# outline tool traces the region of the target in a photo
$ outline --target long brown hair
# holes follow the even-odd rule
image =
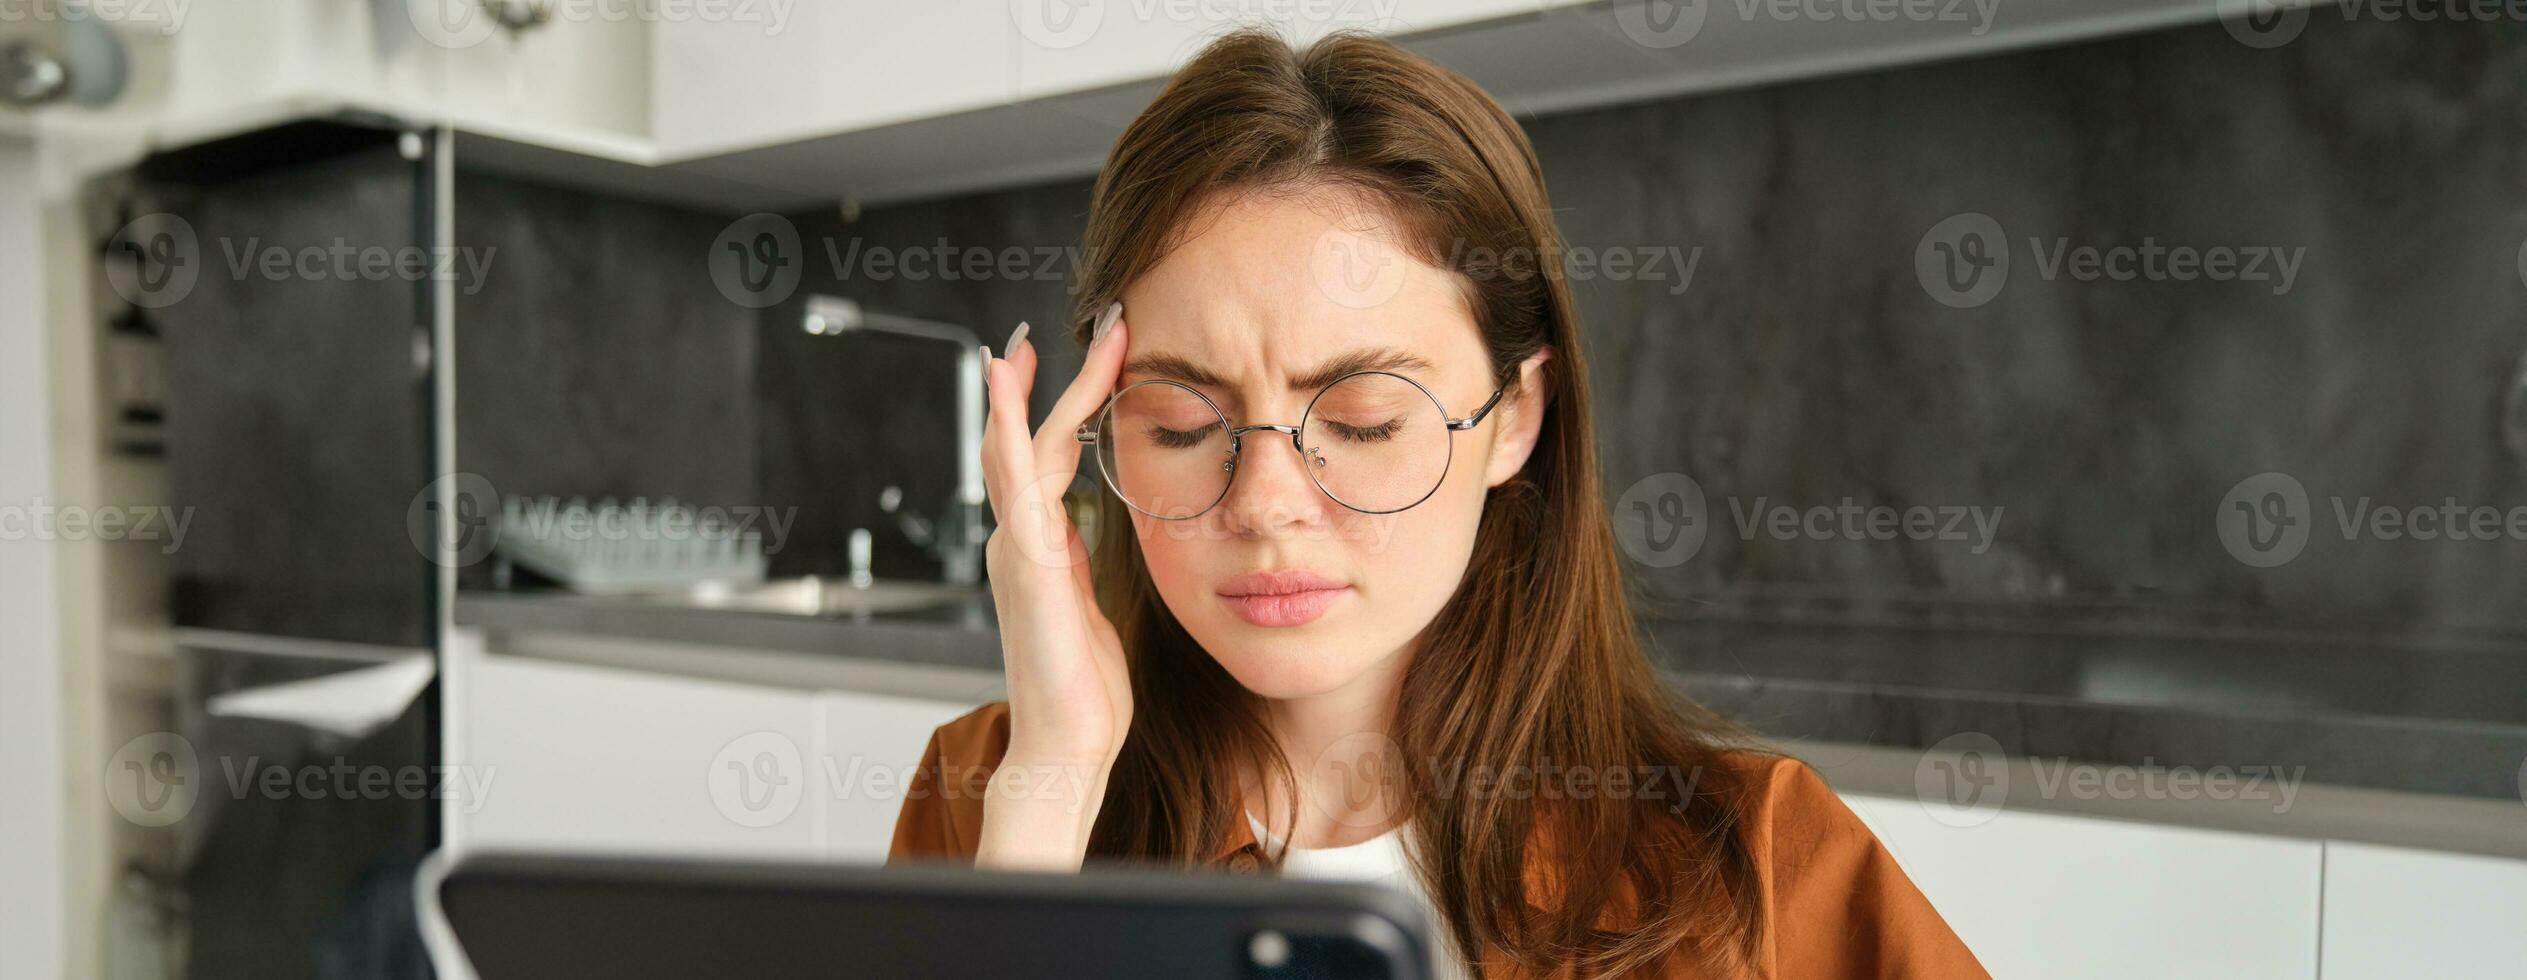
[[[1222,191],[1325,184],[1364,193],[1412,230],[1417,257],[1462,276],[1498,381],[1515,391],[1522,362],[1549,347],[1540,438],[1519,476],[1489,491],[1469,569],[1447,607],[1422,634],[1403,682],[1395,725],[1417,870],[1471,967],[1495,946],[1538,973],[1618,974],[1659,962],[1677,949],[1719,974],[1745,974],[1764,927],[1751,860],[1735,819],[1739,790],[1720,754],[1743,740],[1740,731],[1664,688],[1642,655],[1625,601],[1597,470],[1586,371],[1539,162],[1517,124],[1471,81],[1377,38],[1337,33],[1298,50],[1270,33],[1246,30],[1218,39],[1181,70],[1121,136],[1095,186],[1073,319],[1075,333],[1163,257],[1196,208]],[[1094,563],[1100,602],[1128,650],[1135,711],[1088,849],[1094,857],[1190,864],[1213,852],[1231,834],[1239,763],[1296,785],[1253,697],[1194,642],[1156,594],[1121,501],[1106,490]],[[1542,793],[1466,793],[1462,773],[1542,772],[1546,768],[1692,773],[1689,798],[1541,798]],[[1527,877],[1538,866],[1553,889],[1530,894]]]

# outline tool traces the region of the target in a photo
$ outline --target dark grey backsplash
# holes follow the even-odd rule
[[[1599,414],[1608,502],[1622,504],[1643,613],[1654,618],[1784,617],[1885,622],[2302,627],[2519,636],[2527,627],[2527,541],[2346,540],[2335,509],[2527,506],[2527,426],[2514,392],[2527,339],[2521,241],[2527,230],[2527,45],[2471,25],[2317,20],[2295,44],[2257,51],[2214,25],[2036,52],[1524,120],[1542,156],[1573,266]],[[902,486],[913,509],[934,515],[949,493],[952,385],[947,354],[879,338],[814,338],[799,328],[805,296],[832,292],[880,310],[966,324],[997,350],[1017,320],[1033,320],[1050,368],[1035,400],[1041,413],[1077,360],[1062,324],[1071,268],[1039,250],[1077,245],[1090,187],[1083,181],[875,209],[848,224],[826,213],[793,215],[807,260],[796,295],[758,314],[719,299],[699,258],[731,216],[682,214],[475,179],[459,194],[461,235],[503,245],[494,286],[464,301],[468,465],[540,493],[667,492],[800,508],[775,573],[839,572],[851,528],[876,530],[882,576],[935,575],[875,505],[881,487]],[[1756,509],[1833,507],[1951,508],[1961,540],[1789,535],[1741,525]],[[2084,279],[2054,256],[2114,248],[2275,249],[2246,279]],[[950,276],[905,252],[1027,249],[1018,278]],[[2268,513],[2308,532],[2294,559],[2222,540],[2220,519],[2255,541],[2281,527],[2233,508],[2284,505],[2294,480],[2306,505]],[[1701,491],[1700,547],[1680,553],[1656,508],[1680,483]],[[1981,281],[1949,257],[2005,252]],[[1608,252],[1636,267],[1621,277],[1602,271]]]
[[[775,574],[838,573],[846,569],[846,540],[855,527],[872,531],[875,572],[882,577],[935,578],[940,569],[878,504],[884,487],[901,487],[905,508],[926,518],[939,516],[952,495],[956,470],[954,351],[938,343],[871,335],[814,336],[802,329],[805,298],[822,293],[854,300],[871,310],[963,325],[999,353],[1018,322],[1029,321],[1045,367],[1033,397],[1038,413],[1048,407],[1077,367],[1079,350],[1059,324],[1068,311],[1071,257],[1084,227],[1089,184],[1074,182],[870,211],[849,224],[830,213],[791,215],[807,256],[796,295],[763,312],[758,373],[763,485],[766,497],[802,502],[790,547],[774,561]],[[968,260],[989,265],[987,278],[973,278]]]
[[[2461,26],[2318,20],[2290,47],[2252,50],[2214,26],[1965,63],[1570,115],[1529,123],[1573,245],[1701,250],[1692,288],[1673,296],[1653,281],[1580,283],[1612,495],[1662,471],[1689,474],[1707,498],[1706,544],[1685,564],[1636,576],[1653,612],[1694,616],[1812,606],[1863,619],[1986,616],[2515,631],[2527,622],[2527,541],[2346,540],[2335,507],[2527,506],[2514,388],[2527,338],[2520,241],[2527,232],[2527,49],[2502,32]],[[1988,549],[1969,541],[1782,540],[1740,522],[1759,507],[1835,505],[1977,507],[1999,519]],[[2264,280],[2082,279],[2053,257],[2061,247],[2271,247],[2300,260],[2291,281],[2269,260]],[[2278,514],[2309,532],[2297,557],[2271,568],[2249,565],[2289,554],[2225,544],[2218,523],[2234,487],[2268,470],[2289,475],[2308,500]],[[2007,242],[2006,280],[1985,303],[1951,291],[1952,215],[1985,214]],[[2251,508],[2287,481],[2270,478],[2240,494]]]
[[[755,312],[729,303],[711,283],[703,257],[729,218],[464,172],[455,190],[457,244],[486,274],[457,281],[458,470],[485,476],[504,497],[675,500],[698,507],[759,507],[753,376],[757,359]]]

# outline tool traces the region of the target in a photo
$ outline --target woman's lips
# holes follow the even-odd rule
[[[1222,584],[1216,591],[1233,612],[1251,624],[1261,627],[1295,627],[1314,621],[1351,589],[1347,584],[1305,571],[1279,570],[1239,575]]]

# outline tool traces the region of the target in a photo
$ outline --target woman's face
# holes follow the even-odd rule
[[[1397,427],[1438,418],[1413,414],[1409,386],[1337,387],[1304,435],[1327,462],[1303,458],[1285,433],[1259,430],[1244,435],[1227,493],[1202,515],[1182,521],[1131,512],[1144,558],[1162,599],[1190,634],[1247,689],[1271,699],[1300,698],[1334,692],[1364,677],[1399,672],[1415,638],[1446,603],[1464,576],[1487,489],[1515,475],[1534,440],[1541,384],[1524,384],[1525,398],[1505,398],[1480,424],[1463,432],[1427,432],[1410,447],[1446,446],[1444,477],[1426,452],[1407,447],[1407,429]],[[1397,249],[1398,227],[1341,188],[1240,193],[1197,211],[1181,245],[1124,291],[1124,318],[1130,327],[1122,387],[1149,379],[1180,381],[1209,397],[1232,425],[1300,425],[1311,399],[1329,380],[1351,371],[1385,370],[1419,383],[1436,398],[1447,419],[1478,411],[1496,387],[1483,341],[1457,277]],[[1331,486],[1344,479],[1393,495],[1396,485],[1438,483],[1426,500],[1396,513],[1375,516],[1336,503],[1308,474],[1313,465]],[[1153,443],[1216,471],[1225,446]]]

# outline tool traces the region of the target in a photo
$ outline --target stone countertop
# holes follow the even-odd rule
[[[1930,749],[1999,751],[2012,763],[2063,759],[2110,766],[2284,774],[2311,784],[2505,804],[2527,835],[2527,654],[2512,649],[2396,643],[2325,636],[2275,638],[1893,629],[1741,622],[1649,621],[1642,630],[1650,658],[1676,689],[1774,739],[1797,743],[1872,747],[1919,759]],[[459,595],[456,623],[494,637],[567,637],[573,660],[605,659],[607,650],[661,645],[731,651],[730,657],[623,655],[624,665],[754,682],[849,685],[852,678],[909,674],[952,678],[955,691],[980,691],[1000,674],[999,642],[987,595],[924,610],[828,616],[690,609],[626,599],[553,593],[467,593]]]

